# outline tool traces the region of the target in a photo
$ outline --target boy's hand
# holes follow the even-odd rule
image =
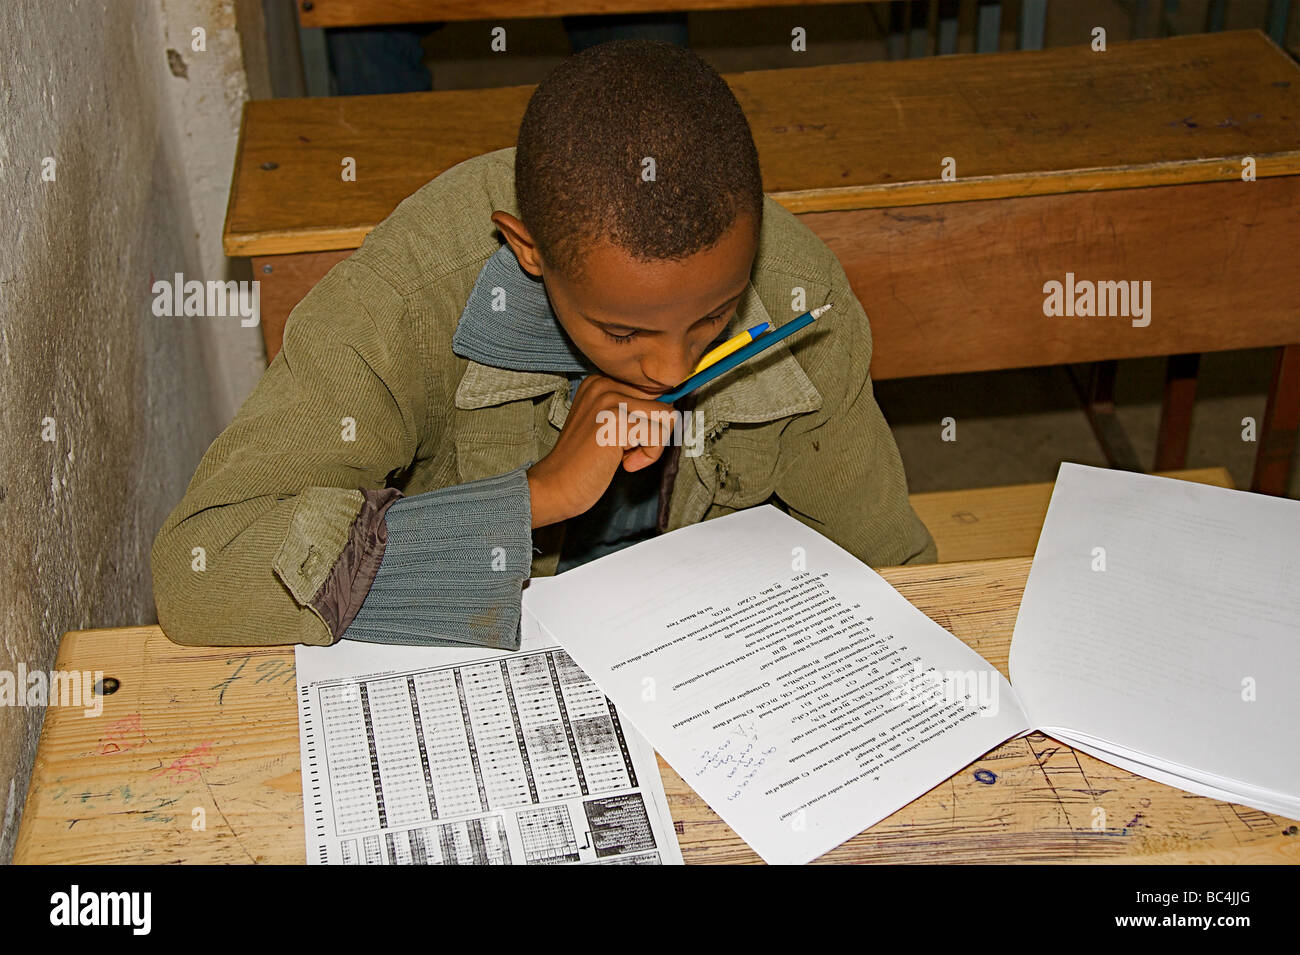
[[[653,395],[606,376],[592,373],[580,383],[557,443],[548,455],[528,469],[533,529],[586,512],[605,493],[620,465],[627,471],[637,471],[657,461],[671,436],[674,412],[673,406],[654,400]],[[648,433],[648,442],[642,445],[636,442],[638,429]],[[620,403],[624,405],[626,428],[619,428]],[[642,429],[635,419],[643,416],[649,424]],[[620,445],[620,436],[628,440]]]

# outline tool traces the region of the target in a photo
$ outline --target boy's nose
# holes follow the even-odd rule
[[[695,362],[689,351],[683,348],[676,351],[671,355],[648,359],[642,364],[642,371],[648,380],[667,390],[673,389],[692,374]]]

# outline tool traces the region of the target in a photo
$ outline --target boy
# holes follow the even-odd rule
[[[745,117],[725,82],[693,52],[666,44],[626,39],[594,47],[565,61],[534,91],[516,145],[459,163],[410,196],[302,300],[286,325],[283,348],[231,424],[208,449],[186,494],[157,535],[152,556],[159,624],[173,641],[187,645],[330,644],[340,640],[518,649],[521,585],[664,531],[770,501],[874,566],[935,560],[935,544],[909,505],[899,453],[871,393],[869,324],[836,258],[803,224],[762,193],[757,153]],[[686,378],[708,348],[764,321],[777,325],[828,301],[835,307],[814,324],[678,402],[699,430],[692,448],[608,426],[607,412],[661,418],[667,406],[653,399]]]

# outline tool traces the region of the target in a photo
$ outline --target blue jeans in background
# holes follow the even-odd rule
[[[427,91],[434,88],[430,72],[423,62],[422,38],[445,24],[428,23],[396,27],[331,28],[326,30],[326,42],[337,95],[356,95]],[[688,46],[687,18],[685,13],[572,16],[562,18],[573,53],[612,39],[638,37]]]

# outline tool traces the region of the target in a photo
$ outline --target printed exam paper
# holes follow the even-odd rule
[[[678,773],[767,863],[801,864],[816,858],[915,799],[1003,741],[1029,731],[1029,722],[1005,678],[994,667],[911,605],[884,580],[835,543],[767,504],[678,530],[549,578],[532,579],[524,592],[524,610],[565,647]]]

